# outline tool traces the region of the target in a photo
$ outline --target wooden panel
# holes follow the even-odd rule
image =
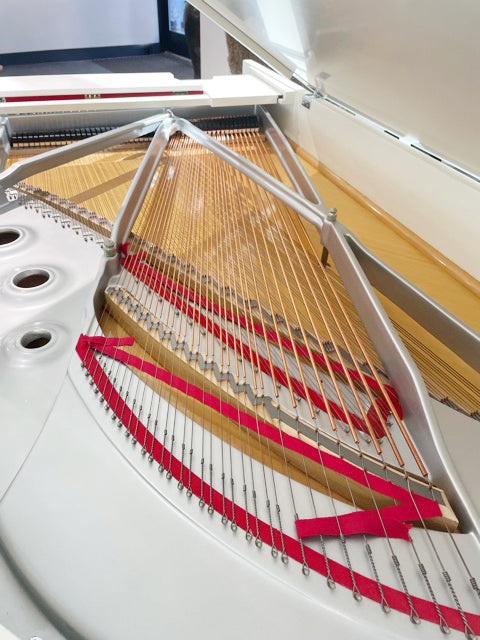
[[[349,228],[363,244],[386,263],[474,329],[480,332],[480,283],[430,246],[428,242],[407,229],[392,217],[302,149],[297,147],[296,152],[311,179],[328,206],[337,208],[339,221]],[[478,411],[480,404],[480,375],[421,327],[388,299],[380,295],[381,301],[403,340],[413,355],[430,391],[439,399],[454,396],[460,407],[462,397],[468,412]],[[438,387],[437,380],[442,380],[443,388]],[[450,389],[447,394],[448,384],[450,380]]]

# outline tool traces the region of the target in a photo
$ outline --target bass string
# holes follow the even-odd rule
[[[182,264],[188,260],[190,242],[192,239],[191,234],[187,238],[187,243],[183,242],[180,233],[177,237],[176,245],[171,248],[170,252],[176,255],[176,262],[173,277],[176,289],[174,298],[168,310],[166,323],[169,327],[170,310],[173,313],[171,329],[179,338],[182,332],[183,314],[179,312],[180,320],[180,325],[176,330],[175,325],[175,316],[178,312],[173,310],[177,305],[180,288],[180,281],[182,273]],[[193,188],[194,180],[185,186],[181,185],[181,193],[176,210],[179,207],[182,212],[188,211],[190,202],[192,198],[190,188]],[[171,438],[171,454],[174,455],[175,441],[175,436],[177,420],[178,404],[179,394],[176,392],[173,416],[173,424]],[[170,457],[169,468],[167,473],[167,477],[171,477],[171,471],[172,457]],[[186,423],[186,416],[184,413],[184,418],[183,445]],[[178,358],[174,358],[174,363],[172,369],[173,372]],[[177,226],[178,230],[185,229],[185,225]],[[187,378],[187,394],[189,387]],[[169,405],[171,401],[169,397],[168,401]],[[180,171],[182,166],[181,162]]]
[[[202,268],[202,272],[210,273],[210,270],[207,264],[207,267],[205,271],[204,272]],[[212,352],[213,350],[213,341],[213,337],[212,340]],[[213,290],[212,292],[212,304],[213,302]],[[238,313],[238,306],[237,309],[237,318],[239,314]],[[212,319],[213,317],[213,310],[212,311]],[[203,264],[203,257],[202,259],[202,266]],[[213,303],[211,307],[213,309]],[[240,328],[238,326],[238,328],[240,332]],[[208,247],[207,249],[207,254],[208,252]],[[208,342],[208,337],[207,339],[207,344]],[[243,298],[244,298],[243,294],[242,297]]]
[[[278,230],[284,250],[284,254],[289,258],[289,263],[294,274],[296,283],[310,324],[310,330],[314,332],[316,339],[322,349],[324,341],[319,338],[316,326],[312,317],[311,311],[291,260],[288,256],[292,253],[286,248],[280,227],[279,226]],[[299,265],[307,283],[310,291],[314,290],[313,284],[299,255],[298,248],[294,242],[285,219],[284,211],[288,213],[286,208],[277,203],[277,209],[280,215],[279,221],[274,218],[278,226],[278,222],[282,222],[288,236],[287,240],[291,244]],[[263,148],[265,157],[264,164],[271,170],[275,171],[272,160],[265,147],[261,136],[257,136],[258,138],[250,148],[254,151],[250,155],[260,166],[259,157],[259,150],[261,144]],[[316,364],[313,359],[309,341],[302,326],[301,325],[302,336],[308,350],[312,367],[314,371],[317,383],[325,403],[327,403],[326,395],[324,389],[323,384],[319,376]],[[371,391],[365,380],[363,380],[367,394],[372,404],[376,407]],[[331,371],[331,377],[335,383],[338,398],[343,397],[336,384],[336,378]],[[383,418],[377,408],[377,415],[383,427],[385,427],[385,423]],[[329,360],[324,350],[323,355],[328,364]],[[332,422],[332,429],[336,431],[336,425]],[[359,398],[356,394],[357,407],[359,403]],[[364,410],[361,415],[365,416]],[[350,402],[351,407],[355,406]],[[327,413],[331,414],[330,409]],[[377,446],[377,452],[380,452]]]
[[[216,204],[213,198],[214,190],[214,173],[208,161],[209,157],[208,153],[204,157],[204,165],[208,169],[202,185],[202,191],[204,202],[201,213],[204,225],[204,241],[202,245],[202,261],[200,269],[201,283],[205,282],[204,289],[206,303],[205,307],[206,323],[205,331],[199,333],[198,347],[201,348],[200,336],[203,332],[205,344],[203,354],[206,364],[215,363],[215,347],[214,334],[212,330],[211,356],[209,350],[209,342],[210,334],[208,330],[209,319],[208,315],[209,303],[211,298],[212,317],[211,321],[213,326],[213,299],[212,246],[213,241],[212,232],[212,221],[215,225],[216,209]],[[227,457],[230,467],[230,471],[232,502],[232,518],[234,518],[235,508],[235,499],[233,481],[233,468],[231,434],[229,429],[225,427],[223,416],[220,416],[220,432],[222,468],[221,473],[223,511],[222,520],[226,519],[226,487],[225,483],[227,466],[225,461]],[[215,465],[213,451],[213,413],[210,407],[208,423],[209,427],[209,464],[210,492],[208,500],[208,508],[211,512],[213,508],[213,496],[212,491],[214,467]],[[212,374],[208,378],[208,389],[210,394],[214,393],[213,380]],[[220,403],[223,401],[223,390],[220,383],[219,388]],[[199,328],[201,308],[199,304]],[[227,456],[225,456],[224,447],[226,443]],[[210,217],[206,214],[210,210]]]
[[[390,396],[386,391],[383,383],[368,355],[361,341],[332,284],[326,269],[317,257],[315,261],[317,265],[321,270],[322,275],[333,293],[335,299],[340,306],[340,310],[370,368],[381,390],[383,398],[388,405],[413,456],[422,474],[425,475],[426,471],[422,461],[391,400]],[[330,302],[325,289],[312,264],[308,251],[304,252],[313,275],[330,312],[330,316],[337,327],[347,350],[350,355],[363,384],[365,392],[371,397],[371,392],[364,376],[363,372],[359,366],[350,343],[338,320],[337,316]],[[400,466],[403,466],[403,461],[388,429],[383,419],[378,412],[376,403],[372,402],[383,424],[385,433]],[[348,368],[330,330],[329,337],[335,348],[337,355],[345,370],[349,381],[349,386],[354,387]],[[315,252],[311,239],[305,232],[304,237],[308,243],[313,256]],[[327,326],[328,322],[317,303],[317,308],[322,314],[322,320]],[[302,244],[296,225],[292,225],[300,243]],[[313,298],[317,302],[317,298],[314,292]]]
[[[164,215],[152,215],[151,217],[153,221],[146,227],[145,237],[149,238],[153,235],[158,236],[158,227],[163,225],[165,228],[165,236],[170,229],[174,228],[175,220],[173,216],[169,216],[168,222],[165,225],[165,221],[168,217],[168,208],[161,206],[162,199],[166,197],[171,197],[175,188],[177,193],[184,193],[179,187],[176,181],[171,181],[165,189],[163,184],[161,190],[157,190],[158,196],[156,205],[160,199],[160,210]],[[154,359],[153,350],[154,342],[152,337],[152,347],[149,348],[150,335],[148,333],[144,346],[144,358],[147,354]],[[168,392],[167,409],[167,416],[165,421],[164,438],[164,442],[167,434],[168,421],[171,402],[171,386]],[[164,168],[164,175],[176,175],[178,172],[170,165]],[[164,262],[162,267],[168,271],[171,266],[173,251],[170,255],[169,260]],[[157,407],[157,416],[154,422],[154,428],[155,434],[159,419],[160,402]],[[152,397],[149,414],[151,416],[153,409],[154,395]],[[174,153],[178,145],[177,139],[172,144],[172,148]],[[151,283],[147,280],[145,283],[145,295],[148,287]],[[138,282],[142,282],[146,279],[140,274]],[[160,361],[160,353],[157,353],[156,361]],[[157,205],[153,210],[154,214],[159,210]],[[179,265],[178,260],[175,264],[175,272]],[[141,295],[136,291],[137,298],[141,300]],[[165,367],[167,354],[165,352],[164,363]],[[175,373],[175,359],[172,372]],[[172,439],[174,444],[174,433],[172,433]],[[155,303],[158,307],[158,296]],[[162,300],[162,312],[163,308],[164,299]],[[157,387],[157,393],[161,390]],[[146,441],[146,433],[145,435],[144,445]],[[145,262],[145,271],[147,266]]]
[[[298,280],[298,278],[288,251],[286,247],[282,232],[278,227],[278,222],[274,215],[272,218],[277,226],[277,237],[279,237],[284,249],[284,255],[286,255],[290,267],[290,271],[293,275],[303,302],[313,330],[316,331],[316,328],[311,317],[310,309],[302,289]],[[323,391],[323,385],[319,378],[317,368],[312,356],[312,352],[303,327],[297,313],[297,321],[299,322],[302,335],[305,343],[306,343],[312,367],[316,371],[317,383],[321,392],[321,395],[325,397]],[[341,394],[336,383],[336,377],[331,375],[333,382],[336,387],[337,395],[347,416],[348,416],[348,411],[345,405],[343,394]],[[350,429],[352,432],[354,428],[350,420]],[[357,404],[358,406],[360,404],[358,396],[356,394]],[[293,246],[294,252],[298,254],[297,248]],[[295,302],[293,299],[291,304],[295,307]],[[328,365],[330,359],[326,358],[325,359]],[[334,430],[336,430],[336,425],[333,423]],[[322,344],[321,339],[318,344]],[[365,418],[364,410],[362,412]],[[377,452],[379,448],[377,444]],[[331,374],[333,373],[330,369]],[[368,418],[366,422],[368,423]],[[374,440],[376,440],[374,435]]]
[[[161,211],[165,211],[165,215],[169,220],[169,225],[164,225],[166,228],[164,238],[168,237],[171,242],[171,236],[167,236],[168,229],[175,230],[176,223],[175,216],[171,214],[178,208],[183,208],[188,200],[188,194],[183,188],[180,177],[179,172],[181,165],[181,160],[175,172],[177,182],[172,182],[171,187],[175,190],[172,197],[171,193],[164,194],[163,199],[159,206]],[[160,245],[166,247],[166,252],[169,258],[163,262],[164,275],[172,270],[172,261],[174,263],[172,276],[174,280],[181,268],[180,257],[175,255],[179,253],[179,247],[168,248],[166,241]],[[161,309],[158,313],[159,298],[157,295],[153,312],[154,317],[159,317],[170,332],[174,327],[175,319],[175,314],[172,319],[172,329],[170,327],[170,313],[172,305],[169,305],[166,320],[163,320],[163,309],[165,302],[165,296],[163,296],[161,303]],[[154,350],[155,342],[152,335],[148,334],[145,346],[145,351],[151,358],[155,359]],[[171,436],[173,450],[175,439],[175,430],[178,394],[175,394],[175,401],[173,425],[173,430]],[[168,427],[168,417],[170,410],[172,389],[170,388],[168,393],[167,406],[167,418],[165,422],[164,439],[167,437],[165,431]],[[178,137],[179,146],[174,149],[176,154],[180,151],[185,152],[183,141]],[[156,227],[162,224],[161,216],[155,217]],[[171,210],[166,205],[165,197],[167,197],[172,204]],[[159,234],[158,228],[154,228],[152,235],[156,238]],[[172,374],[175,373],[176,358],[173,362]],[[164,368],[167,366],[166,363],[167,354],[165,351]],[[151,339],[152,346],[149,350],[148,344]],[[169,168],[167,175],[172,175]],[[156,360],[160,360],[158,352]],[[166,473],[171,473],[170,468]],[[186,415],[185,420],[184,429],[186,425]],[[191,185],[193,189],[194,180]],[[146,283],[150,286],[151,282]]]
[[[415,506],[422,527],[433,550],[442,574],[445,578],[453,600],[460,614],[465,625],[465,629],[466,633],[473,633],[466,619],[465,615],[456,595],[451,579],[446,578],[447,573],[439,551],[437,549],[419,509],[417,505],[411,488],[410,479],[405,471],[405,476],[412,501]],[[439,608],[438,603],[428,578],[425,566],[421,561],[420,557],[413,540],[411,540],[412,548],[417,559],[419,568],[427,585],[427,589],[435,605],[439,618],[439,624],[445,632],[448,632],[448,626]],[[336,299],[354,336],[372,371],[376,373],[360,340],[346,312],[330,279],[329,274],[325,271],[325,276]],[[462,557],[463,562],[471,583],[471,574]],[[445,527],[449,534],[452,541],[454,542],[452,534],[444,522]],[[363,469],[366,481],[368,482],[368,476],[363,463]],[[393,549],[385,529],[385,534],[393,554]],[[371,491],[375,506],[381,518],[373,493]],[[352,500],[355,506],[355,500],[349,485]],[[457,545],[454,546],[458,549]]]
[[[377,504],[373,493],[370,489],[372,499],[381,521],[384,529],[385,536],[390,547],[392,555],[396,557],[390,540],[388,536]],[[378,583],[381,597],[381,603],[383,607],[386,603],[377,575],[377,571],[375,566],[373,563],[373,556],[371,553],[368,554],[372,563],[372,567]],[[429,592],[432,596],[434,602],[437,602],[430,584],[424,568],[423,573]],[[446,628],[446,623],[437,604],[436,605],[437,612],[439,616],[439,624],[444,628]],[[416,613],[413,608],[408,593],[405,588],[405,591],[412,609],[413,620],[417,619]],[[354,507],[357,509],[354,496],[348,481],[348,487]],[[414,552],[419,562],[419,566],[424,567],[423,563],[421,563],[418,553],[412,541]],[[369,546],[368,544],[365,536],[365,547],[368,553]],[[433,541],[428,533],[428,538],[433,546]],[[368,477],[364,467],[365,478],[368,482]],[[339,526],[339,530],[341,531],[341,527],[337,517],[337,522]],[[426,531],[425,522],[422,519],[422,523]],[[332,503],[336,514],[335,505],[333,501]],[[419,517],[421,515],[417,507],[417,510]],[[328,483],[328,479],[325,475],[326,482]],[[296,249],[292,242],[292,244],[295,251]],[[412,496],[412,500],[414,495],[410,492]],[[402,577],[402,583],[405,581]],[[287,250],[285,255],[288,255]],[[438,554],[435,548],[435,552]],[[459,610],[461,614],[461,609],[459,609]],[[285,228],[289,228],[285,226]],[[312,500],[313,502],[313,495]],[[355,589],[354,594],[355,596]]]
[[[152,211],[154,212],[158,211],[158,205],[162,198],[164,190],[173,190],[174,185],[170,183],[166,183],[160,180],[150,188],[137,221],[138,229],[141,235],[144,227],[146,231],[147,237],[149,237],[151,228],[161,223],[160,220],[164,220],[166,216],[166,210],[162,210],[162,215],[157,218],[147,214]],[[134,284],[134,276],[126,270],[122,268],[118,282],[119,286],[129,291]],[[130,394],[130,387],[133,374],[130,370],[130,377],[127,386],[126,381],[127,373],[129,370],[127,361],[127,366],[123,368],[123,374],[120,383],[120,388],[125,392],[127,399]],[[175,156],[173,162],[169,160],[157,170],[157,175],[161,175],[172,168],[175,173]],[[133,237],[132,242],[135,252],[142,249],[142,235],[139,236],[137,231],[137,235]],[[174,139],[170,145],[174,150],[178,143],[178,139]],[[142,281],[142,277],[138,277],[136,285],[137,291]],[[122,424],[123,413],[118,422]],[[145,274],[146,267],[142,270]],[[161,189],[157,188],[158,183]],[[168,220],[165,226],[168,226]],[[153,218],[153,222],[149,219]]]
[[[353,594],[357,599],[361,599],[360,593],[356,584],[351,561],[346,540],[342,532],[342,528],[339,520],[335,502],[333,498],[328,478],[321,453],[320,446],[319,448],[319,460],[323,469],[325,483],[330,499],[334,515],[335,516],[340,533],[340,539],[342,548],[348,568],[349,568],[353,586]],[[335,425],[333,417],[329,412],[329,416]],[[295,307],[295,302],[292,298],[292,305]],[[312,502],[315,507],[314,502],[312,493]],[[305,459],[303,462],[306,471]],[[304,340],[306,335],[303,332]],[[324,547],[323,539],[322,541],[322,546]],[[355,501],[353,502],[353,503],[356,508]],[[291,294],[290,288],[289,290],[290,296]],[[322,384],[320,388],[324,388]],[[328,403],[326,407],[329,407]],[[331,586],[331,581],[329,583]],[[294,509],[296,512],[295,506]],[[287,250],[286,252],[288,256]],[[298,434],[299,438],[300,434]],[[293,499],[293,492],[292,497]]]
[[[240,284],[241,295],[245,317],[253,321],[251,308],[248,303],[250,298],[246,293],[245,263],[243,254],[239,246],[239,230],[236,217],[231,215],[231,211],[236,209],[233,194],[237,192],[231,189],[231,176],[225,171],[225,165],[218,157],[214,156],[215,165],[219,173],[217,184],[220,188],[223,199],[221,211],[227,216],[227,221],[232,223],[233,228],[234,250],[238,272],[238,280]],[[257,493],[253,468],[251,436],[249,430],[246,430],[247,442],[247,448],[250,464],[250,475],[252,483],[252,497],[256,522],[255,531],[258,531],[258,514],[256,500]],[[247,332],[248,340],[248,347],[250,354],[251,370],[253,378],[254,394],[258,395],[257,374],[250,336],[250,332]],[[257,433],[260,452],[260,459],[267,501],[269,502],[268,489],[266,478],[263,447],[261,439]],[[244,472],[244,493],[245,509],[248,514],[247,488]],[[243,394],[243,410],[247,412],[246,394]],[[256,420],[258,423],[258,416],[256,402],[253,406]],[[260,377],[260,384],[263,389],[263,379]],[[248,382],[244,373],[244,385]],[[249,537],[249,524],[248,522],[247,537]],[[257,546],[260,539],[257,532]],[[258,367],[258,372],[261,377],[261,369]],[[239,314],[237,297],[237,315]],[[242,451],[242,465],[244,464]],[[250,530],[250,536],[254,534]],[[239,430],[241,435],[240,423]]]
[[[226,165],[213,155],[215,164],[220,170],[220,177],[219,184],[223,198],[221,211],[224,217],[233,218],[235,242],[238,232],[237,220],[230,214],[236,208],[235,199],[239,199],[239,191],[231,188],[231,176],[226,170]],[[269,514],[270,532],[273,548],[275,548],[270,507],[270,499],[265,467],[265,456],[271,459],[269,447],[266,455],[263,449],[263,444],[257,428],[257,442],[259,449],[259,455],[266,501],[266,507]],[[250,458],[250,470],[252,481],[252,499],[253,503],[256,529],[256,545],[261,547],[262,541],[259,535],[258,521],[257,495],[254,475],[250,436],[247,429],[247,445]],[[244,278],[245,276],[245,262],[243,253],[236,251],[237,259],[241,264]],[[226,285],[223,277],[223,293],[224,309],[227,309],[226,300]],[[220,241],[222,272],[223,276],[223,259],[224,243]],[[225,324],[227,328],[226,337],[226,344],[229,345],[228,320],[225,315]],[[258,426],[258,412],[256,402],[253,406],[256,422]],[[258,368],[261,389],[263,389],[263,381],[260,368]],[[274,481],[272,461],[269,467]],[[251,306],[249,306],[250,319],[253,320]],[[243,397],[244,405],[246,411],[246,394]],[[247,504],[246,486],[245,488],[245,504]],[[255,368],[252,360],[252,369],[255,376]],[[226,232],[222,233],[224,240],[227,236]],[[250,299],[242,295],[243,301]],[[228,355],[231,349],[226,348]]]
[[[229,219],[233,227],[233,241],[232,248],[235,254],[235,261],[241,263],[244,275],[246,270],[244,256],[242,252],[239,248],[242,242],[239,238],[240,229],[238,223],[237,215],[241,207],[234,199],[231,203],[229,214]],[[270,462],[269,466],[271,475],[271,480],[273,487],[275,503],[275,509],[277,516],[281,541],[282,560],[285,562],[287,558],[285,551],[281,513],[275,476],[273,472],[273,466],[272,453],[267,440],[267,456]],[[268,496],[268,487],[266,480],[264,469],[264,455],[261,440],[259,439],[261,461],[267,500],[267,509],[271,526],[271,521],[270,500]],[[288,476],[290,484],[290,476],[289,467],[286,458],[285,451],[282,443],[283,453],[282,457],[283,475]],[[228,175],[230,195],[237,194],[238,199],[239,193],[238,185],[232,184],[231,171]],[[241,295],[245,306],[246,300],[250,301],[250,297],[242,288]],[[255,363],[252,354],[250,354],[251,367],[254,371]],[[272,536],[272,541],[273,545],[272,549],[275,554],[276,552],[275,542]],[[258,424],[258,412],[255,404],[255,418]],[[235,279],[234,283],[238,281],[242,282],[242,278],[240,274]],[[240,318],[240,311],[237,305],[237,317]],[[221,162],[221,166],[225,169],[225,164]],[[241,334],[241,330],[239,326],[239,334]],[[238,305],[238,296],[236,296],[237,303]]]
[[[310,304],[306,298],[290,256],[292,252],[286,247],[286,242],[290,243],[304,277],[308,284],[311,291],[314,292],[313,284],[305,268],[304,261],[299,254],[298,248],[292,237],[286,217],[288,210],[282,203],[276,203],[279,216],[278,220],[274,217],[278,230],[279,236],[293,274],[310,323],[310,331],[316,331],[310,308]],[[347,378],[355,400],[373,441],[378,455],[381,450],[372,426],[358,395],[355,385],[347,370]],[[386,426],[385,421],[378,408],[369,385],[367,383],[363,374],[357,363],[356,359],[350,350],[350,354],[363,383],[363,389],[369,397],[370,401],[376,412],[381,425],[385,432]],[[316,367],[305,331],[302,326],[302,337],[308,349],[311,362],[317,377],[317,383],[320,387],[320,381]],[[275,169],[270,157],[266,153],[268,165],[270,169]],[[283,235],[279,223],[281,223],[287,237],[283,240]],[[313,300],[318,304],[315,294],[313,292]],[[259,144],[264,144],[260,136]],[[321,343],[322,341],[318,339],[317,333],[317,342]],[[338,397],[338,384],[336,389]]]
[[[263,281],[263,286],[266,292],[267,298],[271,302],[272,298],[269,294],[268,285],[262,265],[263,261],[262,256],[259,249],[260,245],[256,232],[257,222],[257,216],[253,217],[252,211],[255,212],[255,206],[248,209],[238,209],[238,207],[233,207],[231,216],[234,217],[241,211],[242,220],[245,216],[249,221],[257,251],[256,261],[260,264]],[[286,451],[283,442],[283,435],[280,427],[278,424],[279,434],[281,439],[282,455],[284,466],[284,474],[288,479],[288,481],[294,514],[294,519],[296,514],[295,500],[292,485],[291,476],[287,459]],[[282,558],[285,562],[286,557],[283,539],[283,528],[281,522],[280,508],[275,479],[272,474],[277,515],[279,523],[279,527],[282,538]],[[235,179],[234,182],[234,190],[238,192],[238,184],[242,185],[243,196],[245,194],[246,184],[235,172],[233,175]],[[275,321],[276,317],[275,309],[271,303],[270,309],[271,316]],[[278,325],[276,325],[277,337],[278,342],[281,343],[278,331]],[[284,357],[285,369],[286,375],[288,376],[288,368]],[[252,268],[252,275],[255,281],[255,272]],[[302,555],[303,553],[303,543],[301,543],[302,547]],[[232,170],[229,166],[230,173],[232,174]],[[243,201],[247,201],[246,196]],[[250,201],[254,202],[254,198]]]
[[[222,259],[223,264],[228,264],[232,265],[236,262],[231,258],[232,254],[227,244],[221,252],[225,251],[225,255],[222,255],[223,261]],[[233,315],[235,310],[233,306],[232,296],[229,295],[230,303],[230,310]],[[239,327],[235,328],[234,323],[232,326],[232,331],[236,337]],[[256,497],[254,493],[253,495],[254,505],[256,510]],[[227,282],[229,282],[229,289],[234,289],[231,285],[231,279]],[[223,236],[227,235],[224,228],[222,226]],[[261,543],[261,541],[257,536],[257,543]],[[227,287],[224,284],[224,294]],[[236,354],[236,359],[238,363],[238,354]],[[230,278],[232,278],[231,271],[230,272]],[[229,323],[226,321],[227,327]],[[230,236],[231,234],[231,227],[230,229]],[[268,497],[267,499],[267,505],[268,503]],[[222,243],[220,246],[222,247]],[[238,306],[237,309],[238,312]],[[238,404],[237,407],[238,410]]]
[[[282,231],[279,227],[275,215],[272,215],[272,220],[276,226],[277,235],[284,250],[284,255],[286,256],[289,267],[289,271],[293,276],[308,315],[311,320],[311,316],[309,306],[299,282],[297,274],[291,259],[290,254],[286,246]],[[290,288],[283,264],[279,254],[278,249],[276,249],[277,255],[291,301],[292,307],[294,308],[297,322],[299,326],[305,343],[306,343],[312,367],[316,370],[316,367],[310,347],[309,342],[305,334],[305,330],[299,316],[296,305],[295,299]],[[357,394],[354,386],[349,379],[353,393],[374,443],[377,453],[380,453],[380,448],[374,432]],[[259,189],[255,184],[257,195],[265,201],[267,198],[264,191]],[[358,437],[357,433],[349,419],[349,426],[355,442]],[[346,409],[342,396],[340,396],[343,407],[345,411]],[[270,230],[272,228],[267,216],[267,223]],[[281,208],[271,209],[277,210],[279,214]],[[296,253],[298,248],[292,247]],[[350,416],[346,410],[347,417]],[[302,382],[304,378],[302,374]],[[312,417],[316,417],[314,413]]]
[[[277,203],[277,208],[279,215],[279,221],[282,222],[287,235],[287,239],[290,243],[304,277],[312,294],[316,305],[321,314],[323,313],[320,308],[313,283],[305,267],[304,261],[299,254],[298,246],[293,240],[286,217],[288,210],[281,203]],[[356,369],[362,381],[364,390],[376,412],[384,431],[387,429],[384,417],[380,413],[370,388],[365,379],[360,367],[358,367],[357,361],[350,348],[349,353],[356,367]],[[347,371],[347,378],[357,404],[374,442],[377,453],[380,453],[380,448],[372,427],[357,393],[353,382]],[[323,347],[323,342],[318,335],[317,328],[313,320],[309,304],[305,298],[304,293],[290,259],[289,260],[292,270],[295,276],[299,291],[303,301],[311,327],[319,345]],[[342,400],[342,395],[336,382],[336,377],[330,369],[331,378],[334,383],[337,396],[342,403],[345,411],[347,410]],[[332,335],[331,326],[326,317],[324,323],[334,344],[336,343]],[[266,154],[270,171],[275,171],[271,158]],[[285,242],[281,241],[285,250],[285,254],[288,258],[290,253],[285,246]],[[304,342],[308,345],[309,343],[303,330]],[[265,149],[263,140],[259,137],[259,143]],[[324,357],[328,364],[329,359],[323,351]],[[279,228],[279,237],[283,236]],[[317,373],[317,382],[320,386]],[[347,364],[343,363],[345,369]],[[340,356],[340,362],[343,362]]]
[[[213,179],[211,185],[214,196],[214,223],[217,243],[218,239],[218,231],[220,227],[225,231],[225,235],[232,236],[231,221],[231,216],[224,188],[221,188],[222,182],[219,178],[219,166],[218,159],[212,153],[210,157],[213,171],[211,173]],[[236,268],[238,268],[238,255],[236,261],[231,243],[227,243],[225,249],[229,250],[228,261],[228,273],[229,291],[231,291],[231,281],[237,282]],[[246,488],[246,479],[243,437],[243,431],[238,420],[238,434],[245,505],[248,507]],[[232,504],[234,504],[234,479],[232,445],[231,437],[229,439],[229,455],[230,459]],[[211,302],[212,339],[215,333],[213,328],[215,320],[214,314],[213,277],[212,273],[211,284],[212,297]],[[244,385],[247,381],[245,361],[242,350],[240,350],[241,360],[241,369]],[[231,311],[234,312],[233,304],[235,300],[237,318],[239,313],[238,298],[230,295],[229,298],[232,305]],[[232,330],[234,337],[234,344],[236,344],[237,329],[240,334],[240,327],[233,323]],[[237,392],[236,397],[237,410],[240,414],[240,401]],[[247,431],[247,448],[251,454],[249,435]],[[250,523],[247,519],[247,535],[250,531]],[[215,224],[219,218],[222,220],[222,224]],[[218,244],[214,251],[218,254]],[[220,342],[223,336],[220,332]],[[217,271],[217,282],[219,275]],[[223,350],[221,345],[219,350]],[[244,407],[246,402],[244,397]]]

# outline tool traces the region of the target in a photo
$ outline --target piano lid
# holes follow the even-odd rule
[[[196,6],[266,62],[285,74],[290,74],[381,124],[434,154],[480,177],[480,139],[478,121],[480,102],[480,4],[475,0],[369,0],[362,2],[355,0],[191,0]]]

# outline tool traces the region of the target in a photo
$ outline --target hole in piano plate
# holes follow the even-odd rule
[[[14,242],[20,238],[20,234],[18,231],[11,229],[0,231],[0,246],[8,245]]]
[[[50,280],[50,275],[47,270],[39,269],[28,269],[30,270],[25,270],[15,275],[13,279],[13,284],[17,287],[24,289],[36,288],[44,284]]]
[[[31,350],[38,349],[47,345],[50,341],[52,337],[51,333],[45,330],[37,330],[25,333],[21,338],[20,342],[23,348]]]

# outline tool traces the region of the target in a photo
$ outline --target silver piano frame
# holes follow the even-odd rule
[[[316,227],[320,235],[322,243],[331,255],[348,292],[384,364],[385,369],[398,392],[408,430],[421,452],[432,481],[443,487],[466,528],[480,536],[480,520],[478,512],[464,489],[446,448],[424,383],[413,360],[398,336],[373,290],[374,286],[473,367],[480,372],[480,336],[372,254],[343,225],[339,224],[319,196],[270,114],[261,107],[254,107],[255,111],[269,140],[277,152],[296,189],[292,190],[240,155],[218,142],[187,120],[168,111],[148,117],[87,139],[54,149],[17,163],[0,174],[0,214],[7,205],[5,190],[30,176],[139,136],[156,132],[133,180],[115,221],[111,236],[115,248],[126,242],[164,150],[171,136],[177,132],[182,132],[212,152],[276,197]],[[98,278],[96,299],[100,300],[107,282],[119,269],[119,256],[106,256]],[[8,120],[0,122],[0,167],[5,164],[9,151]]]

